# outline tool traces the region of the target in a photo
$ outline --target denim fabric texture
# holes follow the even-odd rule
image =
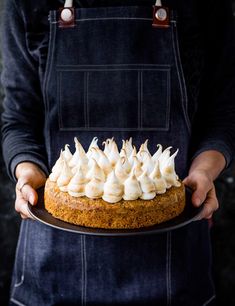
[[[170,26],[166,29],[152,29],[152,5],[79,8],[75,11],[76,27],[64,29],[58,27],[58,3],[53,1],[49,15],[50,31],[48,31],[48,19],[42,18],[35,32],[31,21],[39,14],[42,3],[27,2],[21,10],[9,0],[8,9],[15,17],[9,21],[12,28],[11,34],[5,34],[5,66],[2,79],[6,89],[5,111],[3,115],[3,126],[5,158],[10,170],[14,172],[15,160],[32,160],[45,169],[50,169],[57,158],[62,145],[73,142],[73,137],[77,136],[86,149],[94,135],[101,140],[114,136],[118,143],[131,136],[137,145],[149,138],[151,152],[156,149],[156,144],[171,145],[180,149],[180,158],[176,159],[177,171],[181,177],[186,175],[192,149],[190,145],[192,128],[198,107],[199,90],[198,85],[189,86],[196,102],[192,108],[186,84],[190,79],[185,79],[184,66],[181,55],[176,14],[172,12]],[[73,234],[50,228],[40,223],[29,220],[23,221],[18,246],[12,285],[11,303],[18,305],[194,305],[207,305],[215,298],[211,276],[210,249],[208,225],[206,221],[198,221],[174,231],[156,235],[132,237],[96,237]],[[230,160],[233,148],[230,131],[219,121],[220,134],[211,135],[203,148],[200,144],[205,140],[203,136],[194,148],[193,153],[209,148],[212,144]],[[203,67],[203,52],[197,49],[197,66],[200,80]],[[6,52],[11,52],[14,56],[7,59]],[[24,33],[25,25],[31,30]],[[191,44],[198,43],[198,36]],[[22,55],[18,58],[14,55],[18,52]],[[5,153],[9,145],[9,154]]]

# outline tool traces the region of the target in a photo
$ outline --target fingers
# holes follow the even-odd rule
[[[215,211],[219,208],[219,204],[216,196],[215,189],[214,187],[213,189],[208,192],[206,200],[205,200],[203,208],[200,214],[199,215],[197,220],[204,219],[210,219]]]
[[[207,177],[201,175],[195,176],[196,175],[192,176],[189,176],[183,181],[186,186],[190,187],[194,191],[192,195],[192,203],[197,207],[198,207],[206,200],[208,192],[213,188],[213,182],[210,182],[207,178]]]
[[[190,187],[193,191],[192,196],[192,204],[197,207],[198,207],[203,204],[203,208],[197,219],[198,220],[205,218],[206,219],[210,219],[215,211],[217,210],[219,206],[218,201],[216,195],[215,188],[213,182],[207,174],[201,171],[194,171],[196,172],[190,174],[183,182],[186,186]]]
[[[16,176],[18,179],[16,186],[16,196],[15,207],[16,211],[20,214],[23,219],[28,218],[32,218],[28,211],[28,202],[32,205],[36,205],[38,198],[37,194],[36,189],[44,185],[46,180],[46,176],[44,172],[35,164],[30,162],[22,162],[17,165],[16,170]]]
[[[33,219],[28,210],[28,203],[32,204],[30,205],[34,205],[37,203],[38,195],[37,197],[37,193],[24,179],[20,179],[22,180],[19,180],[16,186],[16,193],[15,210],[20,214],[22,219],[26,219],[29,218]]]

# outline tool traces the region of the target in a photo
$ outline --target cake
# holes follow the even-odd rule
[[[171,147],[164,149],[159,144],[155,153],[151,155],[148,149],[148,139],[141,145],[138,151],[132,143],[132,139],[124,140],[120,152],[116,143],[112,137],[103,142],[104,150],[99,149],[98,140],[95,136],[86,153],[80,142],[75,137],[75,151],[72,155],[68,145],[61,151],[60,156],[53,167],[50,175],[45,184],[44,200],[46,210],[56,218],[76,225],[88,227],[110,229],[131,229],[152,226],[169,220],[177,216],[185,209],[185,188],[175,171],[175,158],[179,151],[177,150],[171,155]]]

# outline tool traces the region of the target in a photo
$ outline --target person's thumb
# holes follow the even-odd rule
[[[37,203],[38,197],[37,193],[29,184],[25,184],[22,189],[22,194],[25,200],[27,200],[31,205],[35,205]]]
[[[193,190],[192,197],[191,199],[193,204],[196,206],[200,206],[205,200],[208,192],[210,188],[208,182],[200,180],[201,179],[197,180],[197,177],[193,177],[187,176],[183,181],[184,184]]]

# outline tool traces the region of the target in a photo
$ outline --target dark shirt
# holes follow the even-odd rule
[[[220,151],[225,157],[229,166],[235,151],[235,105],[234,101],[235,95],[234,91],[235,69],[235,53],[234,34],[231,1],[227,0],[222,2],[217,0],[204,2],[196,0],[162,0],[163,4],[177,10],[180,48],[183,67],[188,93],[188,111],[192,126],[192,132],[190,154],[192,158],[203,151],[212,149]],[[49,31],[48,16],[49,10],[57,9],[65,2],[60,0],[46,1],[32,0],[22,1],[7,0],[5,6],[3,28],[3,59],[4,67],[2,75],[2,83],[5,89],[4,110],[2,117],[3,153],[10,177],[14,178],[14,169],[19,162],[26,161],[36,162],[47,174],[49,170],[47,166],[47,156],[44,144],[44,136],[43,131],[45,110],[42,95],[43,71],[46,61]],[[129,5],[153,5],[156,1],[148,0],[80,0],[75,2],[75,7]]]

